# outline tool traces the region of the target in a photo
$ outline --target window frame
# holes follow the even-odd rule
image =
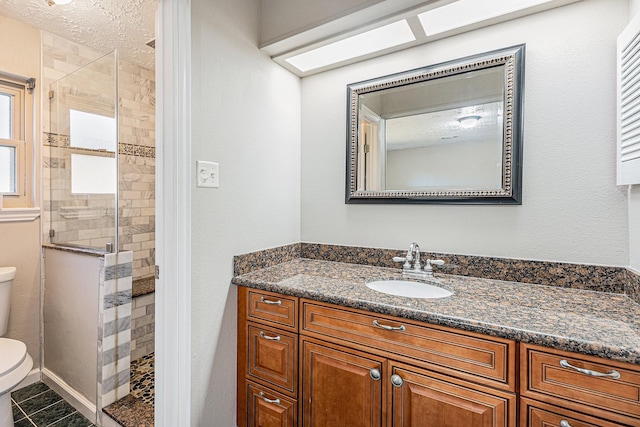
[[[12,98],[11,108],[12,120],[11,139],[0,138],[0,146],[15,148],[15,192],[2,193],[4,208],[13,208],[34,207],[33,186],[35,169],[33,158],[34,152],[35,92],[33,79],[22,78],[0,72],[0,92],[9,94]]]

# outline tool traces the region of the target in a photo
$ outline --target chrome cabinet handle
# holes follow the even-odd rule
[[[619,379],[621,376],[619,372],[615,370],[613,370],[608,373],[602,373],[591,370],[576,367],[570,364],[567,360],[564,359],[560,361],[560,366],[564,368],[570,368],[575,370],[586,375],[597,377],[607,377],[613,379]]]
[[[391,382],[393,386],[397,387],[401,387],[403,384],[403,380],[399,375],[395,374],[391,376]]]
[[[381,376],[381,374],[379,370],[374,368],[370,370],[370,377],[375,381],[376,381],[380,380]]]
[[[572,427],[570,423],[568,421],[564,420],[563,419],[560,423],[560,427]]]
[[[263,399],[265,402],[273,404],[280,405],[280,399],[270,399],[266,398],[263,392],[259,392],[259,397]]]
[[[273,305],[282,305],[282,301],[280,300],[275,301],[267,300],[263,297],[261,297],[260,301],[263,303]]]
[[[394,327],[386,325],[381,324],[376,320],[374,320],[373,323],[374,326],[385,330],[392,331],[405,331],[406,329],[404,325],[402,325],[398,327]]]
[[[262,331],[261,330],[260,335],[261,337],[268,340],[279,341],[281,340],[281,338],[280,336],[276,336],[274,337],[268,336]]]

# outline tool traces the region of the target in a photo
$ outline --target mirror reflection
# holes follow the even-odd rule
[[[523,45],[470,58],[350,85],[350,129],[347,186],[347,202],[455,202],[478,203],[519,203],[521,90],[514,90],[516,84],[521,85],[522,76],[515,72],[523,65],[515,61],[523,52]]]

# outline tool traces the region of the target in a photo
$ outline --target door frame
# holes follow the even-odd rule
[[[160,274],[156,281],[156,317],[155,340],[156,346],[155,375],[155,427],[191,426],[191,367],[190,363],[191,333],[190,321],[191,299],[191,219],[190,215],[191,203],[191,60],[191,0],[158,0],[156,19],[157,44],[156,49],[156,138],[156,261]]]

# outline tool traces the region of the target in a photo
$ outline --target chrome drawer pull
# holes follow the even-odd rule
[[[404,325],[402,325],[398,327],[394,327],[386,325],[380,324],[377,320],[373,320],[373,325],[379,328],[390,331],[405,331],[406,329]]]
[[[563,419],[560,423],[560,427],[572,427],[570,423],[568,421],[564,420]]]
[[[277,405],[280,405],[280,399],[270,399],[266,398],[263,392],[259,392],[259,397],[263,399],[265,402]]]
[[[619,379],[621,376],[618,371],[614,370],[608,373],[602,373],[591,370],[576,367],[570,364],[567,360],[564,359],[560,361],[560,366],[564,368],[570,368],[575,370],[586,375],[597,377],[607,377],[613,379]]]
[[[274,337],[268,336],[263,332],[261,330],[260,335],[261,337],[268,340],[279,341],[281,340],[281,338],[280,336],[276,336]]]
[[[273,305],[282,305],[282,301],[280,300],[275,301],[267,300],[263,297],[261,297],[260,301],[263,303]]]

